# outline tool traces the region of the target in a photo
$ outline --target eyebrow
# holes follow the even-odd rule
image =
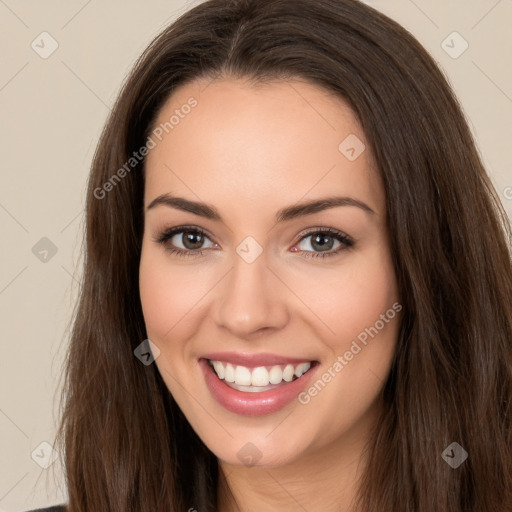
[[[345,206],[357,207],[369,214],[375,214],[375,211],[362,201],[349,197],[334,196],[313,200],[286,207],[278,211],[275,216],[276,222],[282,222],[291,220],[300,217],[313,214],[328,209],[336,207]],[[167,193],[159,196],[152,200],[145,210],[149,210],[161,205],[187,212],[209,219],[222,222],[223,220],[217,209],[213,206],[206,203],[198,202],[179,197]]]

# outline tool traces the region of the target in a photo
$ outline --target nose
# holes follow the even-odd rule
[[[269,267],[265,252],[250,264],[235,253],[233,267],[218,288],[217,307],[215,314],[217,325],[222,329],[227,330],[232,337],[242,339],[250,339],[261,334],[275,331],[283,328],[289,320],[289,312],[286,297],[291,294],[274,270]]]

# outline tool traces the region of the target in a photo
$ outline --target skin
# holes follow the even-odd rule
[[[356,484],[366,464],[365,446],[382,408],[381,394],[395,351],[400,314],[388,322],[306,406],[295,400],[279,412],[259,417],[242,416],[224,409],[210,394],[197,360],[210,351],[267,352],[319,361],[318,376],[332,367],[338,355],[343,355],[362,331],[376,322],[399,298],[388,240],[384,190],[368,147],[352,162],[337,147],[351,133],[365,143],[365,136],[351,109],[343,100],[306,81],[277,81],[255,86],[244,80],[226,77],[212,81],[195,81],[176,90],[159,113],[156,125],[164,122],[192,96],[199,102],[150,152],[146,161],[145,224],[140,270],[140,292],[148,336],[161,352],[155,362],[168,388],[195,431],[220,461],[219,512],[308,510],[349,511],[356,492]],[[157,239],[166,228],[191,225],[207,231],[200,256],[185,257],[172,254]],[[277,224],[274,217],[279,209],[301,202],[336,195],[363,201],[374,213],[352,206],[339,206]],[[220,212],[222,222],[162,205],[146,209],[155,198],[166,193],[211,204]],[[323,249],[314,243],[316,228],[331,228],[349,235],[355,245],[329,258],[307,258],[307,253],[320,253]],[[254,238],[264,251],[250,264],[235,251],[248,235]],[[258,448],[261,457],[253,467],[244,466],[236,454],[248,441]],[[192,252],[193,248],[181,232],[166,243]],[[342,243],[334,239],[325,250],[334,252]]]

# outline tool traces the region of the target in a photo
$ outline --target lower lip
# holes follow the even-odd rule
[[[205,359],[200,359],[199,363],[203,372],[207,386],[214,397],[223,407],[232,412],[237,414],[249,416],[260,416],[270,414],[279,411],[291,402],[306,388],[317,368],[318,364],[314,364],[309,371],[299,378],[291,382],[270,390],[261,392],[243,392],[229,387],[223,380],[219,379],[213,369]]]

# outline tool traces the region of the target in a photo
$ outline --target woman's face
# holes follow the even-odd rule
[[[145,223],[140,270],[140,293],[148,336],[160,352],[155,362],[166,385],[198,436],[224,463],[278,466],[339,448],[354,455],[360,448],[381,407],[380,395],[393,358],[401,309],[387,235],[384,191],[361,128],[347,104],[317,86],[299,81],[279,81],[255,87],[241,80],[228,78],[211,82],[197,81],[178,88],[159,113],[147,158],[144,200]]]

